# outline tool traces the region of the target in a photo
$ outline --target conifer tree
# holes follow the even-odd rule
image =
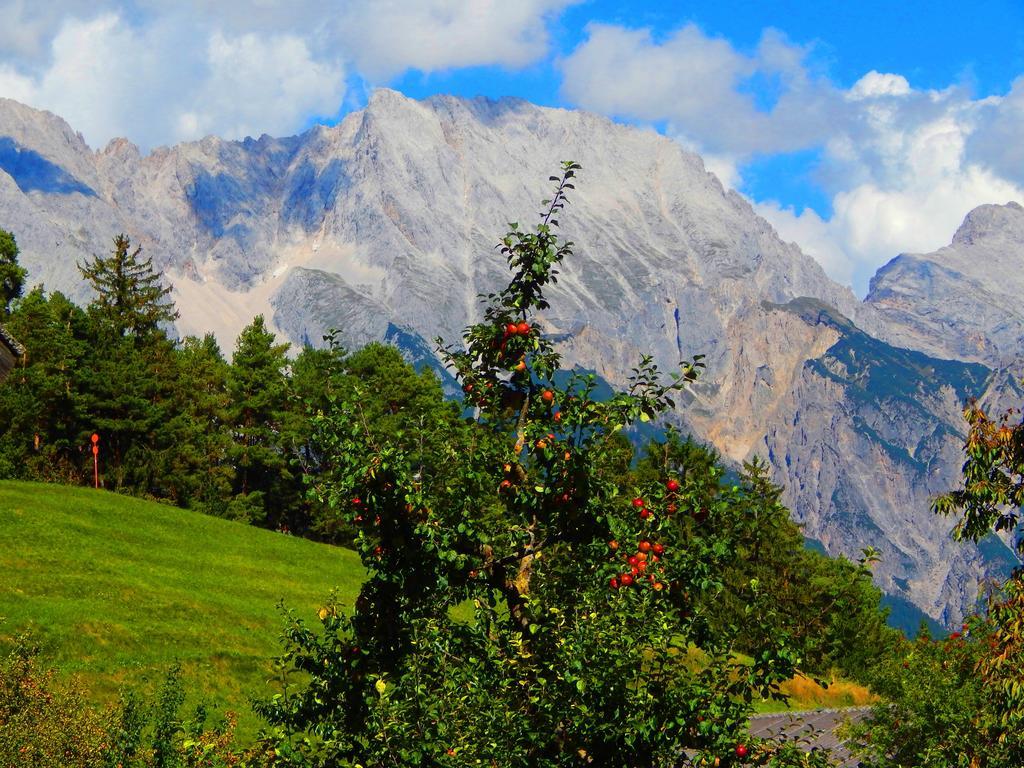
[[[289,465],[289,458],[282,446],[281,435],[289,400],[289,384],[285,372],[287,364],[286,353],[290,345],[286,343],[278,344],[274,334],[266,328],[263,316],[259,315],[243,330],[238,338],[227,381],[230,400],[229,419],[233,436],[233,445],[229,454],[236,468],[235,495],[230,515],[259,523],[279,524],[283,509],[297,492]]]
[[[89,306],[91,341],[87,363],[82,372],[84,401],[90,420],[89,428],[100,433],[107,486],[165,497],[170,495],[156,457],[168,448],[169,436],[164,427],[172,416],[176,356],[174,345],[160,326],[174,321],[179,316],[168,296],[171,289],[161,283],[160,275],[153,270],[152,259],[140,259],[141,248],[132,248],[128,236],[121,234],[114,238],[114,249],[111,255],[78,265],[81,273],[95,291],[96,297]]]
[[[0,228],[0,317],[7,315],[10,309],[10,302],[21,296],[27,271],[18,264],[18,258],[19,251],[13,234]]]
[[[172,289],[161,284],[160,275],[153,270],[151,258],[140,260],[141,246],[132,250],[129,238],[122,233],[114,237],[114,251],[110,256],[103,258],[97,257],[83,265],[78,265],[79,270],[97,294],[93,306],[98,315],[119,335],[145,336],[157,329],[161,323],[172,323],[179,315],[168,297]]]
[[[13,477],[60,481],[76,480],[86,457],[81,453],[83,430],[83,404],[80,376],[86,349],[88,328],[85,313],[59,292],[48,296],[38,286],[17,302],[5,325],[31,350],[26,365],[17,369],[0,388],[0,477]]]

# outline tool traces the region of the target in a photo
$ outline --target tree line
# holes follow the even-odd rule
[[[374,344],[349,356],[337,343],[320,350],[308,346],[289,360],[289,344],[278,341],[260,315],[241,331],[229,361],[213,336],[174,338],[169,333],[178,314],[151,263],[123,234],[115,238],[112,254],[78,265],[83,278],[93,289],[94,299],[83,309],[62,294],[37,286],[23,295],[24,270],[17,265],[17,249],[10,233],[1,233],[0,243],[5,255],[0,261],[0,319],[28,350],[25,360],[0,390],[0,477],[77,484],[92,482],[91,434],[100,435],[100,475],[104,488],[156,499],[223,517],[330,538],[335,533],[307,497],[301,476],[320,463],[311,442],[309,415],[328,391],[361,382],[376,399],[370,410],[387,421],[387,408],[454,408],[445,404],[439,384],[431,376],[415,374],[393,348]]]
[[[90,435],[100,434],[101,482],[109,490],[161,500],[214,515],[338,544],[351,544],[359,531],[348,512],[314,491],[346,458],[321,425],[339,401],[355,405],[359,429],[382,445],[395,441],[407,447],[420,473],[451,485],[471,469],[472,458],[493,449],[494,435],[466,414],[465,403],[447,400],[437,376],[428,369],[418,372],[391,345],[371,344],[350,354],[332,334],[323,348],[304,347],[292,359],[259,315],[240,333],[229,361],[212,335],[175,339],[169,333],[178,314],[151,263],[123,234],[114,239],[112,253],[78,265],[95,296],[83,309],[62,294],[35,287],[22,295],[24,271],[17,267],[17,250],[10,235],[6,263],[18,278],[5,284],[0,318],[30,352],[0,389],[0,478],[79,484],[93,482]],[[888,635],[878,593],[864,566],[810,552],[761,463],[746,465],[737,486],[730,483],[715,451],[679,434],[638,447],[620,433],[613,436],[603,473],[624,491],[669,464],[698,489],[703,507],[725,506],[735,524],[738,547],[728,558],[727,580],[731,588],[707,607],[725,623],[749,597],[751,578],[775,595],[811,667],[825,671],[834,663],[858,673]],[[743,645],[753,649],[757,640],[751,635]]]

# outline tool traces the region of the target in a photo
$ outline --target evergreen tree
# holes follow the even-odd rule
[[[0,317],[7,315],[12,301],[21,296],[27,271],[18,264],[18,258],[19,251],[13,234],[0,228]]]
[[[152,269],[152,259],[140,260],[141,246],[132,250],[129,238],[122,233],[114,237],[114,251],[110,256],[103,258],[97,257],[92,261],[78,267],[83,277],[88,281],[98,296],[92,305],[97,313],[117,335],[145,336],[157,329],[161,323],[171,323],[179,316],[172,302],[167,299],[172,289],[162,285],[159,275]]]
[[[172,416],[163,429],[167,434],[166,446],[155,459],[164,485],[175,503],[222,516],[231,497],[234,471],[228,460],[231,438],[228,422],[229,397],[227,390],[228,366],[213,335],[207,334],[204,338],[186,337],[174,355],[175,371],[172,394]]]
[[[158,456],[170,446],[171,438],[167,426],[175,414],[173,391],[175,386],[175,347],[162,333],[154,333],[143,343],[137,336],[110,336],[111,325],[97,323],[98,317],[92,315],[92,342],[80,373],[83,403],[89,416],[89,431],[99,432],[101,439],[101,474],[108,488],[168,498],[170,493],[158,469]]]
[[[235,495],[228,512],[232,517],[275,526],[280,524],[286,510],[294,503],[298,490],[287,452],[282,444],[281,433],[289,405],[289,383],[285,372],[287,365],[286,353],[290,344],[277,344],[274,334],[267,329],[261,314],[240,333],[228,375],[227,387],[230,398],[229,421],[234,441],[229,454],[236,471],[234,486]]]
[[[105,474],[108,487],[141,492],[166,499],[173,494],[159,468],[159,457],[172,443],[166,426],[174,415],[175,347],[160,326],[179,317],[168,297],[171,289],[162,285],[150,259],[140,260],[141,248],[132,249],[128,236],[115,236],[113,254],[78,267],[97,295],[88,308],[92,328],[88,361],[82,372],[85,407],[91,418],[90,428],[101,435],[101,471]]]
[[[76,483],[82,478],[88,458],[82,450],[86,442],[84,407],[79,376],[88,344],[88,326],[85,313],[59,292],[47,297],[42,288],[37,287],[14,304],[13,311],[6,323],[10,329],[30,350],[24,365],[15,370],[0,388],[0,476]]]

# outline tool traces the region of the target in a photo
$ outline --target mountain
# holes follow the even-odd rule
[[[871,281],[865,303],[885,319],[878,328],[880,334],[893,343],[945,358],[981,362],[997,367],[1019,363],[1024,344],[1024,207],[1014,201],[1004,205],[983,205],[970,212],[948,246],[930,254],[901,254],[880,269]]]
[[[86,299],[74,262],[107,250],[113,233],[128,232],[173,282],[184,334],[215,330],[225,347],[257,311],[293,341],[317,343],[328,328],[339,328],[348,345],[389,338],[416,360],[436,364],[431,338],[456,339],[481,308],[477,296],[502,286],[508,273],[493,247],[511,219],[532,223],[549,176],[562,158],[579,161],[584,169],[563,220],[563,233],[576,243],[540,323],[559,340],[566,363],[596,371],[608,383],[621,385],[640,354],[650,352],[664,369],[695,353],[705,354],[709,369],[673,417],[684,427],[711,442],[734,464],[758,454],[769,458],[795,516],[829,552],[856,555],[869,544],[883,551],[876,581],[897,599],[911,601],[934,619],[954,624],[974,602],[978,579],[1006,571],[1008,552],[998,540],[979,549],[949,542],[949,523],[929,513],[929,495],[955,485],[959,473],[962,399],[972,394],[1005,396],[1012,381],[990,361],[946,356],[910,345],[912,317],[902,326],[877,302],[860,303],[793,243],[786,244],[740,195],[723,188],[698,157],[654,132],[626,127],[587,113],[537,107],[524,101],[436,97],[420,102],[385,89],[335,127],[318,126],[297,137],[229,142],[212,137],[143,155],[122,139],[95,153],[60,118],[2,100],[0,103],[0,226],[14,230],[32,279]]]

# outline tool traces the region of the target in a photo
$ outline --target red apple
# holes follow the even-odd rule
[[[634,576],[630,573],[625,573],[619,576],[619,580],[620,584],[627,587],[632,585],[634,582]]]
[[[663,554],[665,549],[664,545],[658,542],[652,545],[652,549],[655,555],[659,555]]]
[[[644,506],[644,500],[638,497],[633,499],[632,504],[635,508],[640,508]]]
[[[640,518],[645,520],[649,518],[651,514],[649,510],[645,508],[642,508],[639,513]]]
[[[619,579],[616,577],[612,577],[609,581],[610,588],[614,590],[619,588]]]
[[[639,543],[638,548],[639,551],[645,553],[650,551],[652,547],[651,542],[644,540]]]
[[[523,321],[516,326],[516,330],[519,335],[529,335],[531,331],[531,326],[527,322]]]
[[[668,491],[673,493],[679,490],[680,485],[677,480],[673,479],[669,479],[666,483],[666,487]]]
[[[548,404],[552,403],[554,399],[554,395],[553,391],[549,390],[544,390],[541,395],[543,401]]]
[[[746,757],[748,753],[748,749],[745,744],[740,743],[735,748],[735,754],[741,759]]]

